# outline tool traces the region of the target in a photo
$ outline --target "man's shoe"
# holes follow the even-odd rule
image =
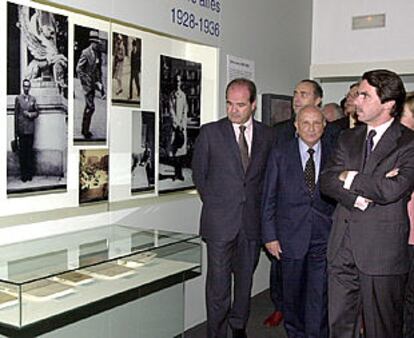
[[[89,139],[94,135],[89,131],[88,131],[84,133],[82,133],[84,137],[84,138]]]
[[[282,322],[283,318],[283,313],[280,311],[275,311],[268,317],[267,317],[263,323],[263,325],[270,327],[277,327]]]
[[[183,181],[184,181],[185,178],[184,177],[182,174],[178,174],[180,175],[176,175],[175,178],[176,179]]]
[[[232,337],[235,338],[247,338],[246,332],[245,329],[232,329],[233,334]]]

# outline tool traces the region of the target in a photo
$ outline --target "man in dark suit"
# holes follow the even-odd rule
[[[305,106],[297,113],[295,124],[299,137],[274,147],[269,156],[264,185],[262,220],[262,237],[266,247],[271,254],[281,261],[282,267],[284,323],[288,337],[328,337],[327,304],[326,248],[331,225],[331,217],[336,203],[320,194],[318,176],[326,161],[330,151],[330,145],[321,140],[326,122],[320,109],[314,106]]]
[[[104,91],[102,80],[102,73],[100,59],[100,44],[99,33],[92,29],[89,34],[89,39],[90,45],[82,51],[76,67],[76,71],[81,83],[85,97],[85,106],[83,114],[82,125],[81,132],[85,139],[90,139],[93,135],[90,131],[90,127],[92,116],[95,111],[95,90],[99,89],[103,95]]]
[[[296,86],[294,90],[292,104],[293,114],[291,119],[277,123],[274,127],[277,135],[276,142],[280,143],[291,139],[295,137],[296,133],[295,123],[296,115],[300,109],[307,105],[312,105],[320,107],[322,103],[323,95],[323,91],[319,83],[313,80],[308,79],[304,79],[299,82]]]
[[[207,269],[206,292],[207,316],[207,337],[212,338],[227,338],[227,324],[232,328],[233,337],[247,337],[245,330],[249,314],[252,277],[258,262],[261,243],[261,228],[260,221],[263,180],[269,150],[273,141],[273,132],[270,127],[254,120],[252,115],[256,107],[256,87],[252,81],[245,79],[236,79],[227,84],[226,95],[227,117],[203,126],[196,141],[193,157],[193,179],[203,204],[200,228],[201,235],[207,246]],[[233,302],[231,302],[231,278],[233,274],[234,279]]]
[[[339,202],[333,217],[333,225],[328,245],[329,320],[331,337],[352,337],[361,306],[365,324],[366,338],[392,338],[402,337],[402,325],[405,284],[409,267],[408,252],[408,229],[407,202],[414,185],[414,132],[400,124],[398,117],[402,110],[405,97],[404,85],[398,75],[388,70],[375,70],[364,73],[358,89],[358,96],[355,101],[359,121],[367,124],[343,131],[339,139],[337,147],[321,176],[321,190]]]
[[[31,83],[29,79],[24,79],[22,84],[23,86],[23,94],[16,96],[15,101],[15,138],[18,144],[18,152],[20,167],[20,174],[22,182],[31,181],[35,171],[35,158],[33,149],[35,126],[35,121],[39,115],[39,111],[35,96],[30,95]]]
[[[285,144],[296,138],[296,129],[295,124],[296,116],[300,109],[307,105],[322,106],[323,90],[317,81],[308,79],[304,79],[297,84],[294,90],[292,103],[293,113],[291,119],[278,123],[274,126],[275,138],[276,136],[275,142],[278,144]],[[279,260],[271,256],[270,287],[270,293],[272,301],[274,305],[274,311],[264,320],[264,325],[269,326],[278,326],[283,318],[283,313],[282,302],[283,296],[281,264]],[[330,139],[332,134],[331,128],[326,129],[324,138]]]
[[[132,43],[132,49],[130,55],[130,74],[129,91],[129,95],[128,99],[131,100],[133,99],[133,84],[135,83],[137,93],[137,97],[140,101],[140,86],[139,79],[141,71],[141,55],[140,40],[136,38],[133,38]]]

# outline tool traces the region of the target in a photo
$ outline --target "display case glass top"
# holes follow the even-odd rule
[[[137,298],[161,288],[161,284],[166,281],[169,286],[201,274],[201,240],[197,235],[159,230],[144,229],[116,224],[104,226],[0,246],[0,324],[20,329],[28,325],[50,320],[70,311],[76,311],[80,307],[94,309],[100,304],[100,308],[111,308],[111,299],[115,299],[114,306],[119,305],[120,294],[126,299]]]
[[[38,239],[0,246],[0,281],[19,285],[32,282],[39,279],[48,278],[60,273],[87,267],[133,255],[141,252],[145,252],[169,246],[175,243],[184,242],[199,237],[194,235],[168,231],[143,229],[114,224],[90,229],[62,234]]]

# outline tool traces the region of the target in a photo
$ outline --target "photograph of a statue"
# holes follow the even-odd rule
[[[7,31],[7,191],[8,195],[32,192],[66,190],[67,166],[67,127],[68,69],[68,17],[40,9],[16,4],[9,2],[7,6],[7,16],[8,20]]]

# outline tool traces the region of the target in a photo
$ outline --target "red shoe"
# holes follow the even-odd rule
[[[274,311],[269,317],[268,316],[262,324],[268,327],[276,327],[280,324],[283,319],[283,313],[280,311]]]

